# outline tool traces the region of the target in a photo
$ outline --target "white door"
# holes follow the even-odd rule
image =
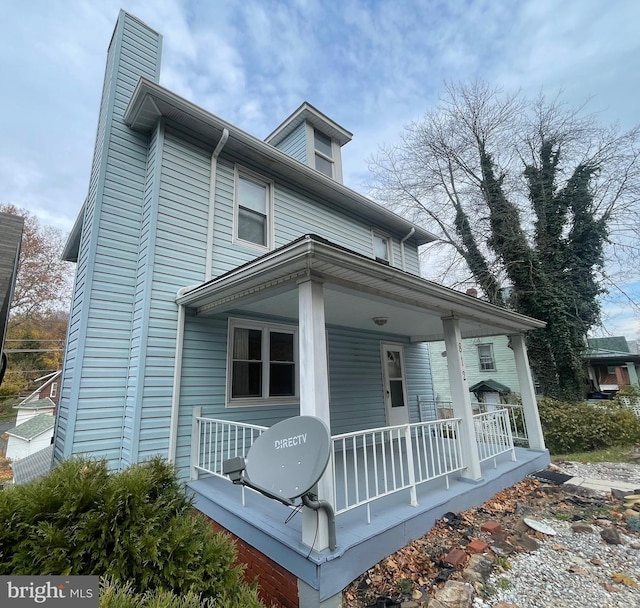
[[[497,392],[484,392],[483,394],[484,402],[486,407],[486,411],[493,411],[497,409],[500,404],[500,394]]]
[[[384,394],[387,424],[391,426],[409,423],[409,418],[406,388],[406,381],[404,365],[403,349],[402,345],[387,343],[382,343],[381,349],[384,385]]]

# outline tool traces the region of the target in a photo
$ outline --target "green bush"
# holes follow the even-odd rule
[[[236,549],[227,536],[214,531],[203,516],[197,515],[170,466],[159,458],[131,467],[120,473],[109,474],[106,463],[75,458],[62,463],[45,478],[0,492],[0,574],[29,575],[33,574],[102,575],[121,585],[129,581],[134,592],[143,593],[149,590],[170,591],[180,595],[193,594],[225,601],[224,606],[243,608],[261,605],[254,590],[243,582],[243,567],[235,565]]]
[[[103,580],[100,587],[99,608],[214,608],[219,605],[218,601],[202,597],[192,592],[179,596],[170,591],[148,591],[143,594],[136,593],[129,583],[121,586]]]
[[[640,441],[640,420],[631,410],[620,408],[615,403],[604,401],[600,404],[574,403],[557,401],[550,399],[542,399],[537,402],[546,444],[552,454],[598,450],[614,446],[629,445]]]

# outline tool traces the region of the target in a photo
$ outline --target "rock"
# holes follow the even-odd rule
[[[617,500],[622,501],[624,500],[626,496],[630,494],[630,492],[629,491],[625,491],[614,488],[612,488],[611,491],[612,496]]]
[[[635,550],[640,550],[640,543],[634,543],[630,545],[631,548]]]
[[[606,543],[615,545],[620,544],[624,544],[617,529],[612,526],[610,526],[603,529],[600,534],[602,538]]]
[[[513,526],[514,531],[521,533],[526,533],[530,528],[524,521],[523,519],[518,519]]]
[[[640,516],[640,512],[634,509],[629,508],[625,510],[624,515],[626,518],[633,517],[638,517]]]
[[[603,519],[596,519],[594,523],[598,526],[605,528],[610,527],[612,522],[610,521],[612,520],[601,518]]]
[[[531,552],[538,550],[540,545],[537,540],[527,534],[519,534],[516,538],[516,542],[517,546],[521,547],[524,551]]]
[[[574,533],[591,533],[593,532],[593,528],[589,525],[588,524],[579,522],[572,525],[571,528]]]
[[[491,574],[493,567],[493,562],[485,556],[478,554],[476,554],[471,556],[467,565],[462,574],[464,580],[474,583],[480,583],[485,581]]]
[[[429,608],[471,608],[473,603],[474,587],[470,584],[465,582],[455,581],[447,581],[444,587],[436,592],[434,598],[429,604]]]
[[[491,545],[491,549],[496,555],[501,556],[506,556],[510,555],[516,551],[515,547],[507,541],[496,541]]]
[[[501,603],[495,604],[493,608],[517,608],[519,607],[515,604],[503,602],[499,602]]]

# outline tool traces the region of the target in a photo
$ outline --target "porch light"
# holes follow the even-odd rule
[[[388,322],[388,318],[386,317],[373,317],[372,319],[374,323],[378,326],[384,326]]]

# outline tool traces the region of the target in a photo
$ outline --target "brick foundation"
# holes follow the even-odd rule
[[[257,580],[259,587],[259,596],[262,602],[270,608],[299,608],[297,578],[278,564],[235,535],[230,532],[213,520],[208,519],[214,530],[223,532],[229,535],[236,545],[238,556],[238,562],[246,564],[245,579],[248,583]]]

